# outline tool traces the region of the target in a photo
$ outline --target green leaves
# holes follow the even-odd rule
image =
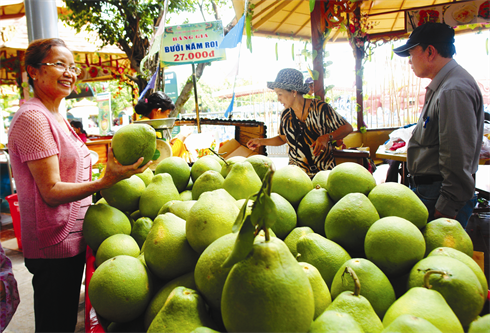
[[[158,159],[161,155],[160,151],[157,149],[156,149],[152,158],[150,159],[154,161]]]
[[[268,229],[277,221],[277,209],[271,197],[271,192],[272,178],[275,170],[272,165],[263,180],[262,186],[258,193],[251,195],[244,203],[238,215],[232,228],[233,233],[239,232],[232,252],[222,265],[223,269],[231,267],[236,263],[245,259],[252,249],[255,237],[261,230],[265,231],[266,242],[270,239]],[[248,200],[254,200],[251,213],[247,214]]]
[[[252,14],[247,12],[245,25],[246,31],[247,40],[246,43],[247,47],[252,53],[252,43],[251,39],[252,35],[252,24],[251,19],[252,21]]]
[[[310,0],[309,3],[310,13],[313,12],[315,5],[315,0]]]

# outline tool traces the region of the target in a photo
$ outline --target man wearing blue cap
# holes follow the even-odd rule
[[[452,58],[455,53],[454,38],[454,29],[443,23],[427,23],[418,27],[413,31],[405,45],[394,49],[395,54],[404,57],[409,57],[409,62],[415,75],[421,78],[431,78],[431,82],[426,88],[425,102],[422,111],[407,148],[407,163],[410,176],[410,186],[429,209],[429,221],[442,217],[456,219],[465,227],[476,203],[475,188],[475,172],[477,171],[483,134],[483,100],[481,92],[474,78]]]

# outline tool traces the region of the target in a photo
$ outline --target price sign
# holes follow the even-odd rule
[[[221,20],[209,22],[181,25],[166,27],[160,50],[160,62],[163,67],[187,64],[207,62],[227,59],[225,49],[217,49],[223,38],[223,28]]]

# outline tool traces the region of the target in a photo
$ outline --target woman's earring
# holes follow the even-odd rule
[[[34,77],[33,80],[35,81],[37,78]]]
[[[294,99],[296,96],[296,94],[294,94],[293,97]]]

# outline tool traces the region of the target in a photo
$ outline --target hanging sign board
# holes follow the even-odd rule
[[[111,95],[109,91],[108,93],[98,94],[97,97],[97,101],[99,109],[98,121],[99,127],[99,135],[107,135],[111,131],[112,127],[112,123],[111,100]]]
[[[490,22],[490,1],[486,0],[473,0],[475,1],[461,2],[437,6],[433,6],[415,10],[406,10],[407,31],[412,31],[417,27],[427,22],[445,23],[452,27],[455,27],[459,25],[466,25]]]
[[[164,73],[165,77],[165,94],[170,97],[173,103],[175,103],[179,95],[177,83],[177,79],[176,74],[175,72],[166,72]]]
[[[166,67],[170,66],[217,61],[226,59],[226,54],[225,49],[218,49],[223,37],[223,27],[221,21],[214,21],[200,23],[171,26],[166,26],[160,49],[160,62],[162,67]]]

